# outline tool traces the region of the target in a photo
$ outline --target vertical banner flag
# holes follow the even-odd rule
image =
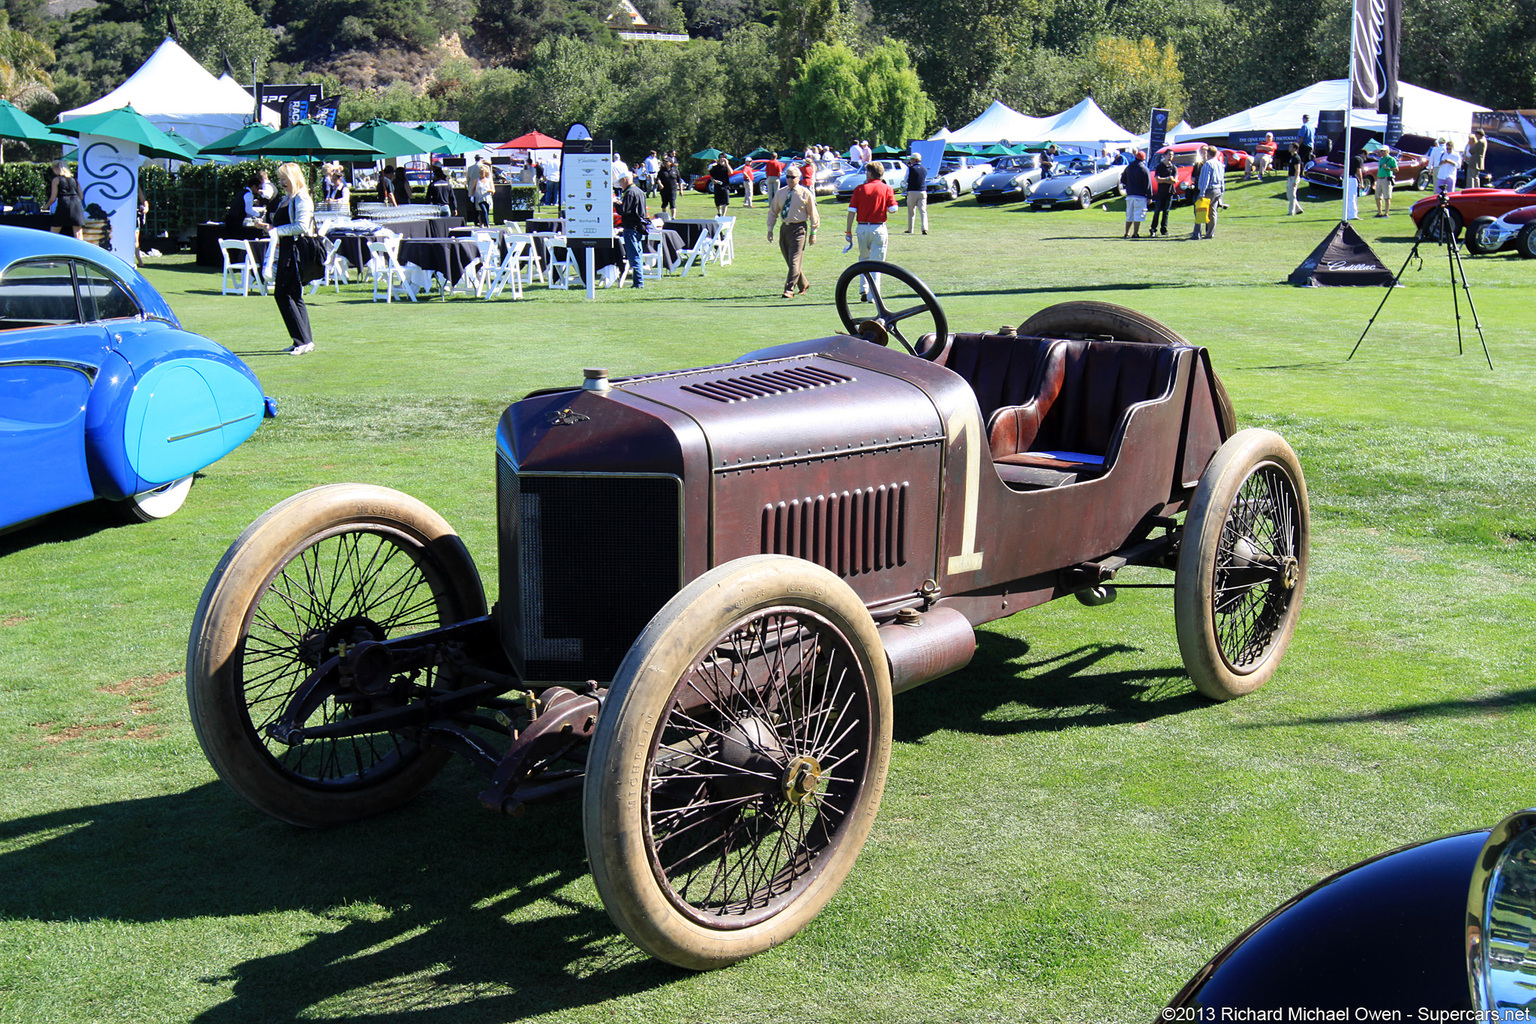
[[[1164,147],[1167,141],[1167,133],[1169,126],[1170,111],[1162,108],[1152,108],[1150,118],[1149,144],[1148,148],[1149,164],[1151,157]]]
[[[1353,93],[1351,107],[1358,109],[1372,109],[1389,115],[1397,104],[1401,8],[1402,0],[1353,0],[1352,68]]]

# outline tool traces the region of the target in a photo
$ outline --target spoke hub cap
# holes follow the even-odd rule
[[[781,786],[786,801],[795,805],[802,805],[815,793],[822,777],[822,767],[814,757],[806,756],[798,756],[791,760],[782,777]]]
[[[1282,560],[1280,579],[1282,586],[1287,590],[1293,590],[1299,582],[1300,577],[1299,562],[1295,556],[1287,556]]]

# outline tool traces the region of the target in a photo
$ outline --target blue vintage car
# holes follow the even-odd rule
[[[144,520],[167,517],[183,504],[195,473],[231,452],[257,429],[269,404],[256,377],[236,356],[218,344],[183,329],[166,301],[135,269],[103,249],[63,236],[26,228],[0,227],[0,530],[48,513],[100,498],[121,502],[129,515]]]

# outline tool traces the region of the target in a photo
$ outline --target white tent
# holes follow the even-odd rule
[[[1302,114],[1308,114],[1315,128],[1320,110],[1344,110],[1348,92],[1348,79],[1334,79],[1320,82],[1248,109],[1181,133],[1186,138],[1215,138],[1233,133],[1258,132],[1293,133],[1300,127]],[[1399,94],[1402,99],[1404,133],[1434,137],[1445,135],[1463,143],[1470,132],[1472,112],[1489,109],[1404,82],[1399,81]],[[1381,131],[1385,128],[1385,116],[1374,111],[1356,110],[1352,115],[1353,127]]]
[[[1042,128],[1052,122],[1053,118],[1037,118],[1024,114],[995,99],[992,104],[976,119],[959,129],[951,131],[946,138],[949,143],[986,145],[1005,141],[1013,143],[1036,141],[1044,137],[1040,133]],[[935,134],[934,139],[942,137]]]
[[[200,147],[235,131],[250,121],[255,106],[250,95],[230,77],[216,78],[169,37],[125,83],[92,103],[60,113],[60,121],[132,105],[135,110],[161,129],[173,129]],[[274,125],[280,124],[279,114],[263,106],[261,120]]]
[[[1094,151],[1101,151],[1108,145],[1119,147],[1131,145],[1136,137],[1111,120],[1090,96],[1050,120],[1039,136],[1026,141],[1050,141],[1064,148]]]
[[[1169,129],[1165,135],[1165,145],[1170,145],[1180,141],[1181,137],[1190,133],[1193,129],[1187,120],[1181,120],[1177,125]],[[1133,143],[1138,149],[1148,150],[1150,146],[1150,131],[1134,137]]]

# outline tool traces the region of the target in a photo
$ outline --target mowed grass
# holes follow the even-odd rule
[[[313,299],[316,352],[292,359],[272,300],[220,297],[217,275],[169,257],[147,271],[187,324],[245,356],[282,409],[248,444],[202,473],[185,510],[160,524],[114,526],[101,508],[72,509],[0,541],[0,1022],[175,1021],[1146,1021],[1198,966],[1258,916],[1323,875],[1399,843],[1491,823],[1534,800],[1521,765],[1535,756],[1532,666],[1536,353],[1528,287],[1536,267],[1511,255],[1465,261],[1495,369],[1489,372],[1463,295],[1464,356],[1459,354],[1445,251],[1432,249],[1392,295],[1353,362],[1344,359],[1385,293],[1375,289],[1296,289],[1280,283],[1337,221],[1338,203],[1309,202],[1305,216],[1285,218],[1282,182],[1233,184],[1215,240],[1189,243],[1187,208],[1169,239],[1123,241],[1120,209],[1041,213],[936,203],[929,236],[893,234],[890,256],[935,288],[955,329],[991,329],[1074,297],[1127,303],[1209,347],[1244,424],[1280,430],[1298,451],[1312,492],[1313,557],[1302,623],[1277,677],[1257,694],[1220,706],[1196,697],[1180,665],[1168,591],[1129,590],[1104,609],[1061,601],[985,627],[971,668],[898,698],[893,769],[873,835],[850,879],[820,918],[794,941],[728,970],[694,976],[641,957],[612,927],[590,882],[574,803],[503,819],[478,807],[478,777],[456,764],[403,811],[321,834],[291,830],[250,810],[215,779],[191,734],[181,676],[188,626],[207,573],[243,526],[288,493],[327,482],[366,481],[401,488],[434,506],[462,532],[495,599],[494,424],[503,407],[535,387],[577,383],[584,365],[628,373],[725,361],[756,347],[834,332],[831,287],[841,267],[842,209],[828,200],[806,300],[780,300],[784,268],[755,211],[739,211],[736,264],[636,292],[530,292],[527,301],[373,304],[359,288]],[[1391,219],[1356,222],[1394,273],[1410,251],[1409,192]],[[687,197],[683,215],[708,216],[706,199]]]

